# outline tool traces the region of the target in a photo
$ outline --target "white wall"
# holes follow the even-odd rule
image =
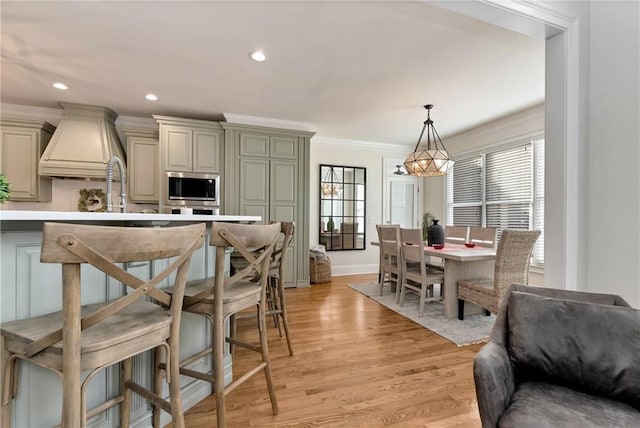
[[[640,307],[640,37],[640,6],[638,2],[615,1],[595,2],[549,2],[550,6],[558,8],[578,17],[580,52],[579,66],[580,90],[579,163],[580,207],[576,220],[579,226],[578,249],[578,288],[582,290],[619,294],[633,306]]]
[[[640,2],[594,2],[591,6],[590,33],[583,36],[590,44],[588,126],[588,227],[586,289],[592,291],[605,291],[623,295],[631,304],[640,307],[640,89]]]
[[[370,242],[378,239],[375,225],[381,223],[383,218],[383,187],[384,183],[383,164],[383,158],[406,158],[413,148],[412,146],[396,146],[385,144],[341,141],[318,137],[313,137],[311,141],[310,164],[310,218],[309,227],[310,247],[317,245],[319,241],[319,164],[328,164],[362,167],[366,168],[367,189],[366,194],[366,250],[361,250],[328,252],[332,266],[332,275],[344,275],[358,273],[374,273],[378,271],[378,261],[379,253],[377,247],[371,247]]]

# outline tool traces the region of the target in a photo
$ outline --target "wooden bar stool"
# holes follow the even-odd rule
[[[141,228],[45,223],[44,227],[41,258],[42,263],[62,263],[63,310],[38,317],[3,323],[1,329],[6,356],[2,389],[2,427],[9,427],[11,402],[16,397],[18,362],[25,360],[56,372],[62,378],[62,428],[85,427],[88,418],[120,403],[120,427],[129,427],[131,390],[171,414],[175,427],[184,427],[179,378],[179,335],[182,301],[191,255],[204,243],[205,225],[200,224],[178,227],[156,228]],[[151,349],[164,350],[169,376],[170,403],[131,380],[133,357]],[[90,264],[131,289],[130,293],[114,300],[81,307],[81,280],[80,273],[82,264]],[[86,392],[89,382],[100,370],[122,361],[121,390],[119,394],[93,409],[86,410]],[[176,258],[169,267],[149,281],[143,281],[120,267],[118,263],[164,259],[170,257]],[[156,286],[175,272],[174,296],[165,293]],[[86,370],[90,371],[83,382],[81,374]]]
[[[272,254],[269,272],[269,286],[268,291],[269,308],[265,315],[272,315],[278,329],[280,337],[282,337],[282,326],[286,337],[289,354],[292,356],[294,354],[290,336],[286,305],[284,281],[285,276],[286,264],[288,257],[288,250],[295,231],[295,222],[281,222],[281,232],[283,236],[282,245],[276,250]]]
[[[211,346],[181,361],[180,374],[210,382],[216,395],[217,427],[225,427],[225,397],[238,386],[260,371],[264,371],[273,414],[278,414],[278,408],[272,382],[267,340],[265,315],[267,306],[266,297],[271,256],[278,240],[281,228],[280,222],[267,225],[253,225],[212,222],[210,245],[216,248],[215,276],[204,280],[187,283],[183,305],[183,311],[200,315],[211,321],[213,326]],[[225,341],[232,345],[246,348],[261,354],[261,361],[257,366],[225,386],[223,353]],[[259,335],[259,345],[251,344],[239,341],[233,337],[224,337],[224,321],[239,312],[254,306],[257,310],[257,319]],[[232,246],[246,261],[243,268],[229,277],[225,277],[225,251]],[[210,354],[213,354],[213,374],[199,372],[185,367],[193,362]],[[163,363],[156,367],[156,380],[161,378],[161,373],[166,367]],[[159,417],[154,410],[154,420]]]

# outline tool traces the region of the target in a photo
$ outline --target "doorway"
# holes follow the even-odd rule
[[[402,168],[403,159],[395,159],[385,158],[383,161],[384,174],[383,209],[383,224],[398,224],[402,227],[407,228],[419,228],[420,224],[422,205],[422,199],[420,191],[420,182],[418,177],[407,175]]]

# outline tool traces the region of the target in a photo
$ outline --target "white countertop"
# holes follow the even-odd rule
[[[83,212],[59,211],[29,211],[7,210],[0,210],[0,221],[12,220],[19,221],[146,221],[157,222],[180,221],[198,222],[199,221],[207,222],[216,221],[237,221],[250,222],[262,220],[260,216],[220,215],[197,215],[175,214],[154,214],[132,213]]]

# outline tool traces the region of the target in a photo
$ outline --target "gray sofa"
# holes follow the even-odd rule
[[[640,310],[632,309],[620,296],[561,290],[512,284],[498,314],[489,343],[480,350],[474,361],[474,376],[479,409],[483,427],[537,427],[640,427]]]

